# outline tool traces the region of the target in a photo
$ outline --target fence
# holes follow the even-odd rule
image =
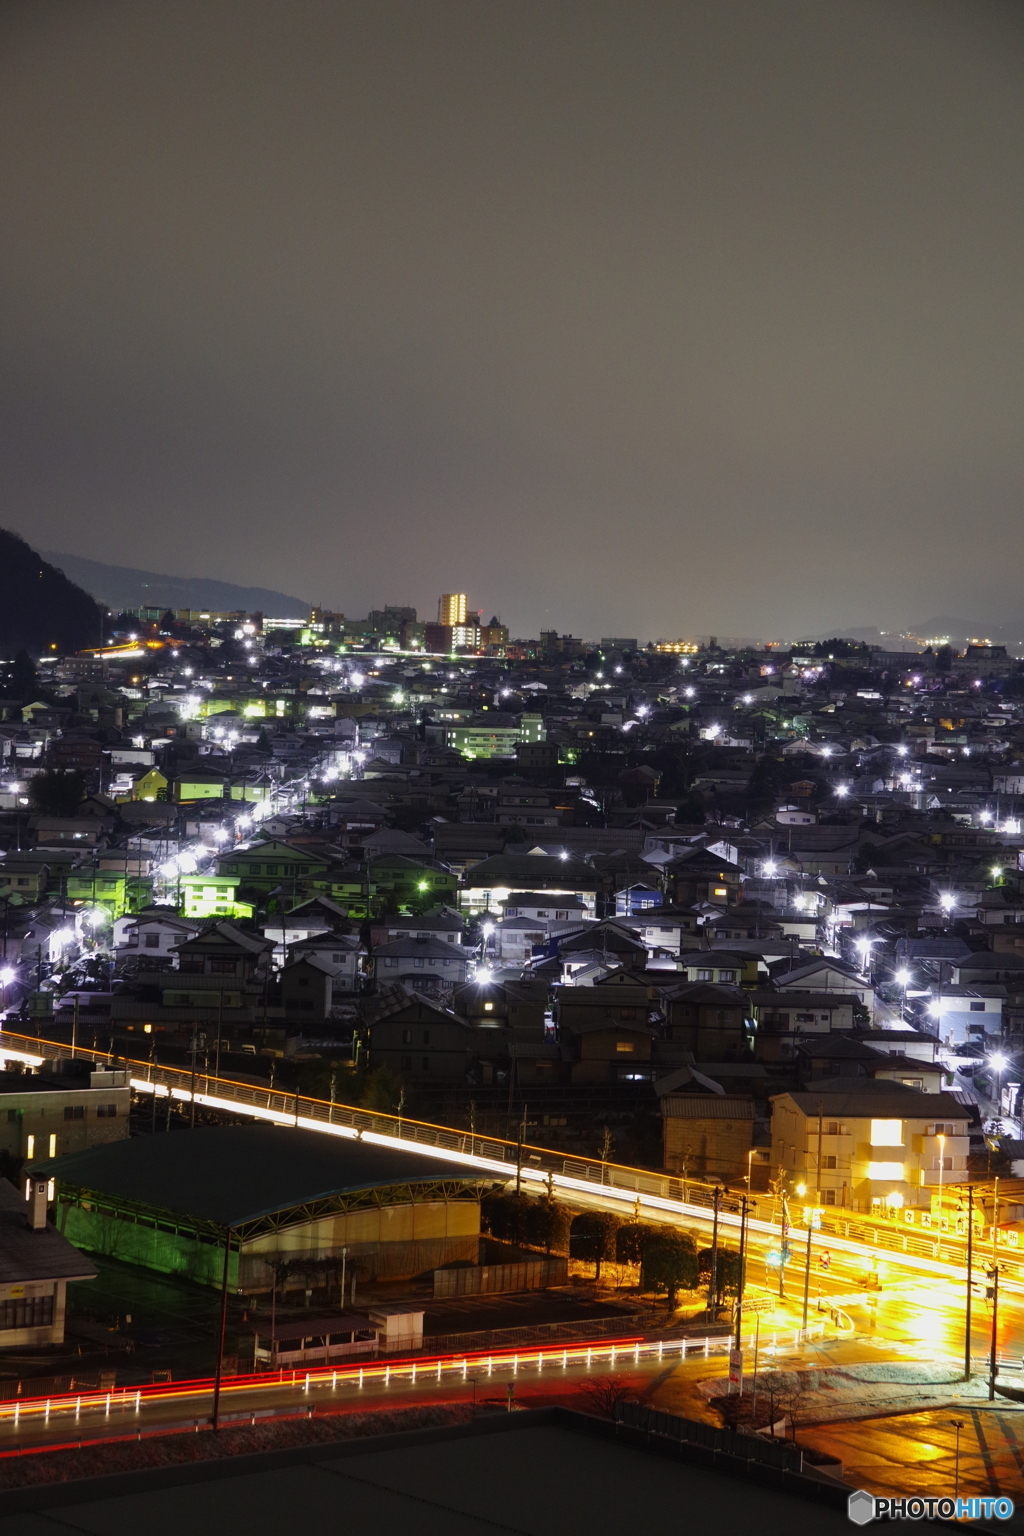
[[[432,1295],[436,1298],[544,1289],[550,1286],[566,1285],[568,1276],[568,1262],[563,1256],[503,1265],[483,1266],[467,1266],[434,1270]]]
[[[803,1452],[790,1443],[763,1438],[727,1428],[722,1428],[648,1408],[638,1403],[621,1402],[616,1405],[615,1418],[617,1422],[646,1433],[696,1445],[746,1461],[798,1473],[803,1470]]]
[[[81,1054],[127,1067],[134,1091],[187,1102],[193,1098],[200,1105],[312,1129],[339,1130],[398,1139],[459,1157],[503,1165],[500,1175],[511,1178],[519,1162],[526,1177],[557,1178],[711,1211],[716,1187],[672,1175],[594,1160],[567,1157],[552,1150],[476,1134],[347,1105],[336,1104],[179,1068],[158,1066],[152,1063],[90,1050]],[[860,1242],[895,1255],[926,1258],[961,1267],[965,1264],[965,1242],[961,1236],[950,1234],[925,1237],[889,1221],[827,1207],[820,1214],[819,1240],[829,1236]],[[61,1043],[4,1031],[0,1039],[0,1060],[4,1057],[4,1043],[11,1042],[7,1055],[71,1057],[71,1048]],[[1001,1248],[998,1256],[1006,1279],[1024,1283],[1024,1264]],[[740,1193],[719,1190],[719,1211],[730,1218],[740,1213]],[[989,1258],[990,1245],[975,1241],[975,1263],[979,1266]],[[771,1205],[770,1196],[755,1197],[755,1208],[763,1211]]]

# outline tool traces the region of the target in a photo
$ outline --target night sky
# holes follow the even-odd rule
[[[940,613],[1006,620],[1021,614],[1024,357],[1024,11],[1014,2],[708,0],[704,3],[369,0],[90,4],[8,4],[0,14],[0,521],[41,546],[119,564],[269,585],[360,615],[384,602],[410,603],[432,618],[439,591],[459,589],[522,636],[553,625],[580,635],[795,635],[857,624],[904,625]]]

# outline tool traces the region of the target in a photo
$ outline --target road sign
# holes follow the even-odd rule
[[[742,1393],[743,1373],[743,1350],[732,1349],[729,1356],[729,1375],[730,1389],[735,1387]]]

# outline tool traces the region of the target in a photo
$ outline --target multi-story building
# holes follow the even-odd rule
[[[465,625],[467,618],[467,595],[463,593],[450,593],[440,596],[438,607],[438,624],[445,627],[453,627]]]
[[[967,1175],[968,1116],[961,1101],[949,1094],[930,1094],[889,1082],[869,1081],[841,1088],[834,1077],[807,1092],[785,1093],[772,1098],[772,1175],[792,1191],[802,1184],[816,1204],[866,1211],[931,1211],[933,1193],[944,1183],[962,1182]]]
[[[127,1072],[101,1068],[89,1060],[48,1061],[34,1071],[0,1073],[0,1150],[27,1164],[129,1136],[130,1089]]]

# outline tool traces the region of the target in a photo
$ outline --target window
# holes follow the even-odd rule
[[[402,1030],[401,1042],[404,1046],[406,1044],[411,1045],[412,1039],[412,1032],[410,1029]]]
[[[430,1031],[425,1029],[422,1033],[422,1044],[426,1046],[430,1044]]]
[[[699,968],[696,972],[696,981],[712,982],[713,978],[713,970],[706,968]]]
[[[411,1056],[405,1055],[401,1059],[401,1070],[411,1070]]]
[[[836,1191],[833,1189],[828,1189],[820,1192],[820,1197],[823,1205],[836,1205]]]
[[[52,1326],[54,1299],[52,1295],[30,1298],[14,1298],[0,1302],[0,1331],[21,1328]]]
[[[442,963],[444,968],[448,968],[451,962],[446,957]]]
[[[384,961],[385,967],[392,968],[398,965],[398,960],[394,957],[386,957]]]
[[[7,1109],[7,1123],[11,1124],[13,1123],[17,1123],[18,1119],[18,1109]]]
[[[796,1013],[796,1023],[812,1023],[815,1021],[815,1017],[813,1013]]]
[[[342,963],[344,960],[344,954],[340,953],[332,953],[332,959],[334,963]]]
[[[903,1122],[898,1120],[871,1119],[870,1143],[872,1147],[901,1147],[903,1143]]]
[[[828,1170],[835,1170],[837,1167],[837,1159],[836,1155],[824,1155],[822,1158],[822,1168]]]
[[[723,887],[718,887],[714,889],[714,895],[720,897],[728,896],[727,888]]]
[[[57,1137],[55,1133],[50,1133],[48,1140],[48,1158],[54,1158],[57,1154]]]
[[[151,949],[155,949],[159,948],[160,942],[160,937],[159,933],[146,933],[144,936],[144,947]]]
[[[969,1011],[976,1012],[981,1011],[985,1011],[985,1005],[983,1000],[971,1000],[969,1007]]]
[[[63,1112],[63,1117],[65,1121],[83,1120],[85,1117],[85,1112],[84,1105],[65,1105]]]
[[[941,1157],[936,1156],[932,1160],[932,1167],[933,1171],[937,1171],[950,1172],[953,1170],[953,1157],[949,1155]]]
[[[102,1104],[97,1107],[97,1118],[117,1118],[117,1107],[116,1103],[110,1103],[108,1104]]]
[[[840,1127],[839,1122],[833,1121],[825,1122],[824,1130],[824,1134],[831,1135],[840,1135]]]
[[[493,1002],[488,1001],[484,1003],[484,1012],[492,1012],[494,1007]]]
[[[422,957],[414,958],[414,968],[424,968],[425,962]]]
[[[736,980],[736,972],[733,970],[721,970],[719,973],[719,981],[724,984],[733,984]]]
[[[27,1137],[26,1160],[33,1160],[35,1153],[35,1136],[31,1134]]]
[[[919,1078],[901,1078],[900,1082],[905,1086],[919,1090],[923,1089],[923,1079]]]
[[[636,1047],[633,1041],[624,1041],[620,1040],[616,1042],[616,1051],[620,1053],[632,1053]]]
[[[232,975],[236,974],[237,961],[232,958],[227,958],[213,957],[210,962],[210,971],[214,974],[227,974]]]

